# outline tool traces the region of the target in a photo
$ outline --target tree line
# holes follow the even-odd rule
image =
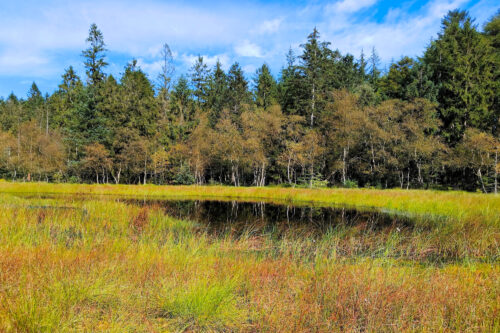
[[[262,186],[272,184],[315,187],[329,186],[393,188],[452,188],[496,193],[498,189],[500,138],[500,12],[493,16],[480,30],[466,11],[454,10],[444,16],[439,34],[417,58],[403,57],[383,72],[375,48],[368,57],[363,52],[358,59],[333,48],[330,43],[322,41],[317,28],[309,35],[299,54],[288,51],[285,64],[276,79],[264,63],[249,80],[237,62],[224,71],[219,61],[211,69],[200,55],[186,75],[175,76],[173,56],[168,43],[161,51],[162,68],[157,78],[149,78],[133,59],[118,79],[106,73],[106,48],[103,35],[94,23],[90,28],[86,48],[82,53],[87,76],[80,78],[71,66],[67,69],[58,88],[53,94],[43,96],[34,82],[25,100],[12,95],[0,100],[0,178],[22,181],[181,184],[225,184]]]

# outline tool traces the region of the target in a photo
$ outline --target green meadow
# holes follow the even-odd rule
[[[380,332],[456,332],[500,331],[500,196],[471,193],[409,190],[246,188],[213,186],[85,185],[0,182],[0,332],[70,332],[74,331],[143,332],[241,331],[246,332]],[[160,205],[138,205],[119,198],[156,199],[189,198],[265,202],[300,206],[343,207],[368,211],[375,209],[412,219],[412,225],[371,229],[362,223],[333,225],[319,237],[291,230],[277,236],[274,231],[213,235],[197,221],[177,219],[168,215]]]

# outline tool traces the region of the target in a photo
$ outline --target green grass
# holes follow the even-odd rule
[[[14,332],[95,331],[121,332],[126,331],[267,331],[271,332],[310,331],[410,331],[476,331],[493,332],[499,330],[500,265],[498,261],[499,213],[498,196],[451,192],[350,190],[302,190],[271,188],[187,187],[26,184],[0,183],[0,258],[0,331]],[[313,201],[321,205],[345,204],[388,208],[421,216],[419,226],[406,230],[367,231],[360,226],[335,226],[319,238],[292,232],[278,238],[271,232],[263,234],[248,233],[238,239],[229,235],[215,237],[193,222],[170,218],[158,207],[141,207],[113,200],[114,195],[149,197],[184,196],[262,198],[273,201]],[[43,198],[42,193],[66,193],[65,197]],[[89,193],[99,196],[81,201],[79,193]],[[34,192],[41,194],[30,198],[13,194]]]
[[[0,192],[7,193],[39,193],[93,195],[129,196],[143,198],[189,197],[206,198],[264,200],[279,202],[308,203],[313,203],[320,206],[332,205],[351,205],[357,207],[374,207],[426,217],[451,218],[458,221],[478,222],[500,226],[500,196],[465,192],[451,191],[411,190],[339,189],[301,189],[268,187],[247,187],[201,186],[111,185],[54,184],[42,183],[20,183],[0,182]]]

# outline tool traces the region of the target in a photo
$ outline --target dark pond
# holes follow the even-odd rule
[[[105,196],[98,196],[99,200],[112,200],[140,206],[163,210],[168,215],[180,219],[194,221],[203,229],[212,234],[221,235],[230,234],[234,236],[239,236],[243,234],[257,234],[270,233],[278,237],[286,233],[301,235],[318,236],[333,228],[342,227],[355,227],[361,232],[374,232],[399,228],[400,230],[413,228],[414,223],[409,217],[373,209],[357,209],[350,207],[319,207],[305,204],[297,205],[260,202],[210,200],[190,198],[176,199],[138,199],[127,197]],[[56,199],[66,201],[76,201],[95,200],[97,196],[78,195],[31,194],[18,194],[23,198]]]
[[[302,206],[261,202],[221,201],[210,200],[154,200],[116,199],[131,204],[159,208],[172,217],[194,221],[205,227],[212,234],[230,234],[237,236],[246,233],[254,234],[269,233],[280,235],[289,231],[302,234],[319,235],[331,228],[342,226],[356,227],[368,231],[377,231],[394,228],[407,229],[413,226],[412,220],[405,216],[390,214],[375,210],[359,210],[351,208]]]

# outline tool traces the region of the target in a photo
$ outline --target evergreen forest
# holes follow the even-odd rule
[[[363,187],[415,189],[455,189],[498,193],[500,138],[500,13],[496,13],[484,26],[478,27],[466,11],[450,11],[442,20],[440,31],[418,58],[404,57],[386,66],[382,66],[375,48],[355,56],[337,49],[314,28],[298,52],[288,51],[281,72],[273,74],[265,62],[255,73],[245,73],[237,61],[225,71],[220,61],[212,68],[200,55],[188,73],[176,73],[172,51],[167,43],[162,48],[162,69],[155,78],[146,74],[132,58],[119,77],[108,74],[105,37],[95,24],[90,27],[85,50],[81,53],[86,73],[80,77],[72,66],[63,73],[58,90],[44,96],[34,82],[25,99],[12,95],[0,99],[0,178],[17,181],[37,181],[83,183],[149,184],[222,184],[240,186]]]

